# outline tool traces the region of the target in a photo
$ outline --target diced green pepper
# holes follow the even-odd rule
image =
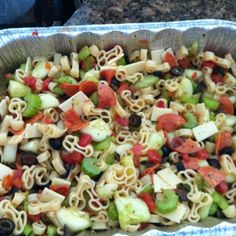
[[[109,137],[95,145],[94,144],[94,149],[97,151],[103,151],[109,148],[112,141],[113,142],[115,141],[113,136],[112,136],[110,137]]]
[[[207,108],[211,110],[215,110],[218,109],[219,105],[219,102],[211,98],[209,98],[205,96],[203,96],[202,99],[203,102]]]
[[[162,158],[163,155],[163,152],[160,148],[158,151],[158,152]]]
[[[197,173],[194,177],[195,182],[200,192],[202,190],[203,186],[203,181],[204,181],[202,177],[203,176],[201,176],[198,174]]]
[[[210,112],[209,117],[211,121],[215,121],[216,119],[216,115],[212,112]]]
[[[163,190],[164,198],[164,200],[158,200],[156,201],[157,211],[163,214],[166,214],[175,210],[176,209],[177,209],[179,197],[173,190]]]
[[[222,210],[226,209],[229,205],[227,201],[222,195],[215,191],[212,193],[213,201],[213,202],[217,204]]]
[[[137,89],[142,89],[153,86],[157,82],[159,78],[155,76],[151,75],[147,75],[145,76],[144,76],[143,80],[141,80],[135,83],[134,87]]]
[[[85,71],[81,70],[79,72],[81,80],[83,80],[85,75]]]
[[[210,208],[209,214],[210,216],[214,216],[216,213],[218,209],[218,205],[217,204],[213,202]]]
[[[112,154],[108,156],[106,160],[106,164],[110,165],[114,164],[115,160],[115,153],[112,153]]]
[[[184,117],[187,123],[182,127],[186,128],[191,129],[195,127],[195,125],[196,127],[198,123],[197,122],[197,118],[192,114],[194,113],[188,112],[184,115]]]
[[[32,230],[32,226],[28,224],[26,224],[24,228],[23,233],[25,236],[29,236],[31,234]]]
[[[210,211],[211,205],[206,205],[208,206],[204,206],[199,209],[199,215],[201,220],[202,220],[208,217]]]
[[[122,65],[126,65],[126,62],[125,57],[120,58],[117,62],[118,67],[119,66]]]
[[[94,104],[96,107],[98,104],[98,93],[96,90],[95,93],[94,91],[90,97],[91,100]]]
[[[189,55],[193,56],[197,55],[198,52],[198,48],[199,46],[197,41],[194,41],[190,47],[188,49]]]
[[[191,80],[192,85],[193,89],[193,91],[195,91],[197,87],[197,83],[195,81]]]
[[[96,63],[96,61],[94,57],[90,55],[91,56],[89,56],[83,61],[81,62],[83,62],[83,66],[82,69],[86,72],[92,69],[92,67],[93,69]]]
[[[24,97],[24,99],[27,103],[27,106],[24,112],[23,111],[23,116],[26,117],[31,117],[37,114],[37,113],[41,106],[42,102],[39,96],[35,94],[28,94],[28,95]]]
[[[108,214],[109,218],[113,220],[113,221],[118,220],[118,212],[116,206],[114,202],[111,202],[108,209]]]
[[[144,187],[142,190],[142,192],[149,193],[153,193],[154,190],[152,185],[150,184],[149,184],[145,186]]]
[[[57,234],[57,230],[56,226],[52,225],[48,225],[47,230],[47,236],[56,236]]]
[[[91,177],[93,177],[98,175],[102,172],[101,171],[95,164],[97,160],[98,159],[87,157],[85,157],[82,162],[81,164],[81,168],[82,172],[83,172],[87,175]]]
[[[59,86],[55,86],[53,89],[53,91],[56,95],[60,95],[59,96],[64,94],[64,92]]]
[[[81,49],[80,50],[78,56],[78,57],[80,60],[84,60],[88,57],[90,53],[89,48],[88,46],[85,46]]]
[[[57,82],[60,83],[63,83],[76,84],[77,82],[73,77],[69,76],[64,76],[59,78],[55,81]]]
[[[190,96],[192,97],[188,96],[184,95],[185,96],[181,96],[180,101],[183,103],[197,104],[199,101],[199,97],[194,95],[195,96]]]
[[[169,102],[171,99],[171,97],[170,97],[168,92],[165,90],[163,92],[162,90],[162,94],[161,92],[163,98],[167,100]]]

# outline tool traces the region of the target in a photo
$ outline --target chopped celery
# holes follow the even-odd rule
[[[106,164],[110,165],[114,164],[115,160],[115,153],[113,153],[109,155],[106,160]]]
[[[8,91],[11,97],[16,98],[20,97],[24,97],[29,94],[30,94],[31,90],[29,87],[17,81],[11,80],[10,80],[8,88]]]
[[[26,224],[24,228],[23,233],[25,236],[29,236],[33,230],[32,231],[32,226],[28,224]]]
[[[151,75],[146,75],[145,77],[144,75],[144,79],[139,81],[135,83],[134,87],[137,89],[142,89],[153,86],[158,80],[159,78],[155,76]]]
[[[184,115],[184,117],[187,122],[183,127],[186,128],[191,129],[195,127],[195,125],[196,127],[198,123],[197,122],[197,118],[192,114],[194,113],[188,112]]]
[[[149,185],[144,186],[142,190],[142,192],[153,193],[154,190],[152,184],[147,184]]]
[[[194,96],[189,97],[191,96],[184,96],[186,95],[182,96],[181,95],[180,100],[183,104],[184,103],[197,104],[199,101],[199,97],[194,95]]]
[[[81,49],[80,50],[78,56],[78,57],[80,60],[84,60],[88,57],[90,53],[89,48],[88,46],[85,46]]]
[[[56,95],[60,95],[59,96],[64,94],[64,92],[59,86],[55,86],[53,89],[53,91]]]
[[[103,151],[109,148],[111,143],[111,137],[110,137],[108,138],[107,138],[104,140],[95,145],[94,144],[94,149],[97,151]]]
[[[218,205],[217,204],[213,202],[211,205],[209,213],[210,217],[211,216],[215,215],[218,209]]]
[[[165,89],[163,92],[162,90],[162,94],[161,92],[163,98],[167,100],[168,101],[172,100],[171,99],[171,98],[169,94]]]
[[[56,236],[57,234],[57,227],[53,225],[48,225],[47,230],[47,236]]]
[[[49,62],[45,61],[39,61],[41,62],[37,62],[37,63],[32,71],[32,76],[38,79],[42,79],[42,80],[46,78],[50,69],[51,64]]]
[[[28,94],[28,95],[24,97],[24,99],[27,103],[27,106],[23,113],[23,116],[26,117],[31,117],[37,114],[37,113],[41,106],[42,102],[39,96],[35,94]]]
[[[212,204],[205,206],[204,206],[199,209],[199,215],[201,220],[202,220],[208,217],[209,213],[210,213],[211,205]]]
[[[191,80],[192,85],[193,89],[193,91],[195,91],[197,87],[197,83],[195,81]]]
[[[204,181],[202,177],[203,176],[201,176],[198,174],[194,176],[194,179],[197,186],[199,190],[200,191],[201,191],[203,187],[203,183]]]
[[[163,153],[162,149],[159,149],[158,152],[162,158],[163,155]]]
[[[215,191],[212,193],[213,201],[213,202],[217,204],[222,210],[226,209],[229,205],[227,201],[222,195]]]
[[[209,98],[205,96],[203,96],[202,99],[203,102],[207,108],[211,110],[215,110],[218,109],[219,105],[219,102],[211,98]]]
[[[76,84],[77,82],[73,77],[69,76],[64,76],[59,78],[55,81],[57,82],[60,83],[63,83]]]
[[[85,71],[81,70],[79,71],[81,80],[83,80],[85,75]]]
[[[119,66],[122,65],[126,65],[126,62],[125,57],[120,58],[117,62],[118,67]]]
[[[110,219],[112,219],[114,221],[118,219],[118,212],[116,206],[114,202],[111,202],[108,209],[108,212],[107,212]]]
[[[98,93],[96,90],[95,93],[94,91],[90,97],[91,100],[94,104],[96,107],[98,104]]]
[[[98,175],[102,172],[101,171],[98,167],[97,168],[95,164],[96,164],[97,159],[93,158],[85,157],[82,162],[81,164],[81,168],[82,172],[83,172],[87,175],[91,177],[93,177]]]

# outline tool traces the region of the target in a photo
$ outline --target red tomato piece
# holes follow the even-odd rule
[[[150,225],[148,224],[150,223],[140,223],[140,228],[139,226],[138,231],[142,231],[143,230]]]
[[[135,144],[134,144],[132,149],[130,150],[133,152],[134,156],[141,156],[142,150],[143,150],[143,146],[141,144],[137,143]]]
[[[68,196],[70,188],[70,186],[65,184],[66,185],[51,185],[49,188],[54,191],[66,197]]]
[[[29,77],[26,77],[23,79],[26,85],[30,87],[31,89],[36,90],[37,88],[36,84],[37,82],[36,78],[32,76],[27,76]]]
[[[98,86],[98,97],[99,107],[104,109],[105,108],[109,108],[116,105],[116,97],[113,91],[108,85],[100,83]]]
[[[138,196],[138,198],[142,199],[147,205],[149,209],[149,210],[151,213],[155,213],[156,211],[156,207],[155,202],[153,196],[149,193],[140,193]]]
[[[224,112],[225,113],[231,115],[235,114],[234,113],[234,106],[232,102],[230,100],[228,96],[221,96],[219,100],[220,104],[220,110],[221,108]]]
[[[96,59],[92,56],[91,55],[89,56],[84,60],[80,61],[80,66],[81,70],[85,71],[86,72],[91,69],[95,67],[96,63]]]
[[[50,117],[44,117],[42,121],[43,121],[44,124],[52,124],[52,121]]]
[[[64,83],[66,82],[62,83],[61,82],[60,87],[66,95],[71,96],[72,96],[77,93],[80,89],[80,85],[76,84],[74,84]]]
[[[128,118],[124,118],[117,116],[115,119],[116,123],[122,126],[128,126],[129,124],[129,119]]]
[[[82,161],[84,157],[81,153],[74,151],[75,152],[67,153],[68,154],[63,153],[62,152],[61,157],[63,161],[64,162],[70,165],[73,164],[80,164]]]
[[[159,117],[157,121],[157,129],[163,129],[167,131],[167,132],[171,132],[176,130],[183,126],[186,122],[184,118],[179,115],[173,114],[164,114]]]
[[[198,169],[198,173],[212,186],[210,187],[214,187],[216,186],[220,183],[225,180],[225,174],[219,170],[211,166],[203,166],[205,167],[201,167]]]
[[[28,220],[29,220],[33,222],[37,222],[41,220],[41,216],[43,215],[39,214],[34,215],[28,214],[27,216]]]
[[[44,91],[48,91],[49,90],[48,85],[49,87],[49,83],[53,80],[50,78],[46,78],[48,79],[43,80],[42,85],[42,90]]]
[[[223,77],[221,75],[217,74],[212,74],[211,76],[212,82],[213,80],[216,84],[219,83],[223,83]]]
[[[93,81],[81,81],[79,84],[79,90],[83,92],[88,96],[89,96],[94,92],[97,90],[97,83]]]
[[[208,67],[213,68],[215,64],[214,62],[210,61],[203,61],[201,66],[204,67]]]
[[[161,156],[158,151],[154,150],[156,149],[151,149],[149,150],[148,150],[147,154],[148,160],[154,164],[160,163],[161,161]]]
[[[158,167],[159,169],[160,163],[159,163],[157,164],[156,164],[153,166],[144,170],[141,174],[141,177],[144,177],[146,175],[151,175],[155,173],[153,172],[155,172]]]
[[[202,148],[198,143],[190,139],[187,139],[184,143],[179,146],[175,148],[175,152],[176,151],[180,153],[188,154],[195,153],[201,150]]]
[[[79,141],[79,145],[83,147],[87,146],[87,145],[91,144],[92,140],[92,136],[89,134],[81,134]]]
[[[205,160],[209,158],[209,154],[207,150],[206,149],[203,149],[199,150],[196,154],[197,157],[201,159]]]
[[[185,57],[185,58],[178,60],[178,65],[183,68],[186,69],[186,68],[190,68],[192,66],[191,59],[192,58]]]
[[[65,113],[65,118],[64,122],[66,127],[72,132],[77,131],[85,127],[86,127],[87,123],[87,122],[81,120],[79,115],[73,110],[75,109],[71,109],[66,112]]]
[[[125,90],[130,90],[131,92],[135,92],[135,88],[132,86],[131,86],[127,83],[122,83],[118,89],[117,92],[118,94],[122,94],[120,93]]]
[[[21,169],[18,169],[14,170],[12,175],[11,178],[11,183],[12,187],[16,187],[20,189],[23,187],[23,184],[21,179],[23,174],[23,170]]]
[[[218,155],[222,149],[227,147],[231,147],[233,143],[231,133],[228,131],[223,131],[219,133],[218,134],[216,138],[215,145],[215,153]]]
[[[11,176],[9,175],[3,177],[2,185],[5,190],[9,190],[10,189],[12,184],[11,181]]]
[[[197,170],[199,169],[199,163],[201,160],[201,159],[194,157],[189,157],[185,159],[184,158],[183,163],[186,169],[190,169]]]
[[[182,145],[185,141],[186,140],[180,137],[174,137],[169,144],[169,147],[173,150],[174,150],[178,147]]]
[[[100,71],[100,75],[102,76],[102,79],[106,80],[109,85],[110,85],[112,78],[115,77],[116,73],[116,70],[108,69],[110,70],[104,70]]]
[[[229,189],[228,184],[224,181],[220,183],[216,186],[215,190],[216,188],[216,191],[220,193],[221,194],[222,194],[226,193]]]
[[[164,62],[165,62],[169,63],[170,67],[174,67],[178,65],[175,57],[171,52],[165,52],[164,56],[163,57]]]

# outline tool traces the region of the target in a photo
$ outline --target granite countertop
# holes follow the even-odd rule
[[[236,21],[236,3],[232,0],[184,0],[186,1],[178,0],[156,0],[152,1],[144,0],[84,0],[81,6],[64,25],[100,24],[117,23],[126,23],[149,22],[171,21],[178,20],[206,19],[209,18],[222,19]]]

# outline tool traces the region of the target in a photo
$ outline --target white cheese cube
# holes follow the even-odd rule
[[[159,50],[155,50],[151,51],[151,58],[154,62],[155,60],[157,64],[162,64],[163,60],[162,59],[162,54],[164,53],[164,49],[157,49]]]
[[[176,187],[174,186],[169,184],[160,177],[159,175],[155,174],[154,173],[153,178],[154,192],[162,192],[163,189],[173,189]]]
[[[205,123],[195,127],[195,128],[192,129],[193,133],[193,134],[195,138],[198,142],[202,141],[208,138],[217,133],[218,133],[218,129],[213,121],[211,121],[206,123]]]
[[[0,180],[2,180],[4,176],[11,175],[13,171],[12,169],[5,165],[0,163]]]
[[[163,214],[159,213],[159,215],[163,217],[168,219],[177,223],[180,223],[182,221],[186,211],[186,206],[180,203],[179,203],[177,208],[175,208],[177,209],[169,213],[165,214]]]
[[[154,105],[152,109],[152,113],[151,118],[152,121],[157,121],[157,119],[161,116],[165,114],[177,114],[179,113],[170,108],[163,108],[157,107]]]
[[[157,174],[166,182],[170,185],[175,186],[182,182],[180,178],[170,169],[168,168],[164,168],[166,169],[163,169],[159,171],[158,172]]]
[[[33,123],[35,124],[26,124],[26,126],[24,134],[24,138],[27,139],[33,138],[42,137],[42,133],[40,132],[39,131],[37,127],[37,123]]]
[[[125,69],[128,75],[132,75],[138,72],[146,70],[145,69],[146,65],[146,61],[140,61],[138,62],[132,63],[124,66]]]

